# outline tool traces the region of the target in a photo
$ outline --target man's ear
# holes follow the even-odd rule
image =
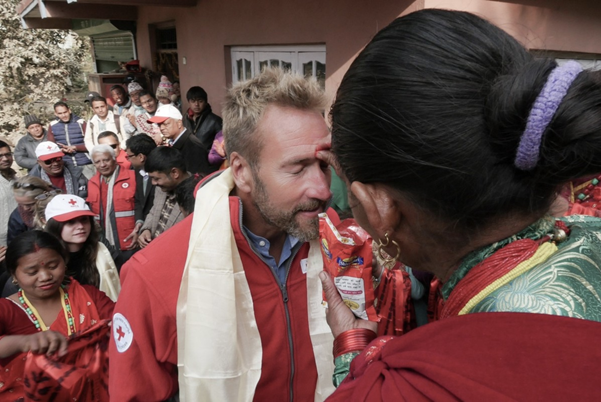
[[[251,167],[247,160],[238,153],[234,152],[229,156],[230,166],[234,178],[235,184],[237,189],[245,193],[250,194],[254,185],[252,172]]]
[[[351,184],[350,188],[354,202],[359,204],[359,208],[354,208],[353,212],[358,214],[357,218],[368,225],[365,229],[373,236],[375,240],[384,238],[387,232],[390,236],[397,230],[402,218],[402,212],[397,201],[393,196],[390,189],[385,186],[378,184],[366,184],[356,181]]]
[[[177,180],[181,177],[183,172],[178,169],[174,167],[170,169],[170,174],[169,174],[171,178]]]

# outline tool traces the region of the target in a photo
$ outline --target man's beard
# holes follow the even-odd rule
[[[265,222],[282,230],[288,234],[297,238],[299,241],[304,242],[317,239],[319,235],[319,218],[317,217],[299,222],[297,218],[298,213],[305,211],[312,211],[321,206],[324,212],[328,203],[314,199],[308,202],[296,205],[292,211],[288,211],[278,210],[270,201],[263,183],[253,171],[255,187],[252,195],[253,203],[261,215]]]

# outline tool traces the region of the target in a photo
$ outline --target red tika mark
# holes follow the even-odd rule
[[[73,199],[70,199],[69,204],[71,204],[73,206],[78,202]]]
[[[124,336],[125,338],[125,333],[123,331],[121,325],[120,328],[119,326],[117,330],[118,336],[119,334],[118,341],[120,341]]]

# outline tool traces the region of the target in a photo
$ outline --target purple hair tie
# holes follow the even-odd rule
[[[518,169],[526,171],[532,170],[537,164],[539,159],[540,146],[542,141],[542,136],[562,102],[574,80],[583,69],[581,65],[575,61],[568,61],[562,66],[556,67],[550,74],[542,90],[536,99],[530,112],[525,130],[521,137],[514,163]]]

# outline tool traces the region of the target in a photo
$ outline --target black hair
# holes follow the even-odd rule
[[[123,88],[124,87],[118,84],[115,84],[110,87],[110,92],[117,89],[121,90],[123,94],[127,95],[127,91]]]
[[[201,179],[201,175],[193,175],[187,178],[177,185],[174,191],[175,197],[176,202],[187,215],[189,215],[194,212],[195,198],[195,190],[196,186]]]
[[[119,137],[114,132],[110,131],[103,131],[98,135],[97,140],[108,137],[113,137],[118,143],[119,141]]]
[[[96,263],[99,244],[99,235],[93,216],[87,216],[90,222],[91,230],[89,235],[83,245],[83,257],[77,267],[69,267],[67,264],[67,270],[66,275],[74,277],[79,283],[99,287],[100,283],[100,277]],[[61,236],[63,228],[67,222],[59,222],[52,218],[46,222],[44,229],[59,240],[65,250],[67,249],[66,245]]]
[[[514,165],[517,148],[532,106],[556,63],[550,59],[536,59],[507,33],[475,15],[463,12],[427,9],[397,19],[377,34],[354,61],[342,81],[330,113],[333,150],[348,180],[366,183],[383,183],[403,193],[437,219],[445,221],[464,231],[483,227],[508,214],[541,216],[546,212],[560,186],[571,179],[601,171],[601,87],[598,73],[583,72],[576,79],[544,134],[537,166],[529,172],[519,170]]]
[[[54,110],[58,107],[64,107],[68,109],[69,111],[69,107],[67,103],[63,101],[57,101],[53,106],[53,110]]]
[[[0,148],[5,148],[5,147],[10,149],[10,146],[4,141],[0,140]]]
[[[190,88],[187,92],[186,97],[188,101],[192,100],[193,99],[200,99],[206,101],[204,102],[208,102],[208,98],[207,94],[205,90],[199,86],[195,86]]]
[[[38,230],[30,230],[22,233],[15,237],[7,248],[5,261],[8,272],[12,275],[14,275],[18,266],[18,260],[29,254],[34,253],[42,249],[51,249],[58,253],[63,259],[66,265],[68,261],[68,253],[59,240],[51,234]]]
[[[108,105],[108,104],[105,97],[99,96],[93,96],[90,100],[90,106],[95,102],[99,101],[103,102]]]
[[[183,156],[177,149],[170,147],[157,147],[148,154],[145,164],[144,169],[147,173],[158,172],[169,175],[172,169],[176,168],[183,172],[187,172],[186,165]]]
[[[143,134],[138,134],[129,138],[126,142],[126,147],[135,155],[142,154],[148,156],[150,152],[156,148],[157,146],[155,142],[149,135]]]
[[[156,101],[158,100],[153,92],[145,91],[147,90],[142,90],[139,94],[139,98],[143,97],[144,96],[150,96]]]

